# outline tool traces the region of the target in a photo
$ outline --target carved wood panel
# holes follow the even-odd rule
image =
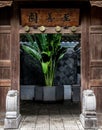
[[[48,9],[40,9],[42,8],[38,9],[39,8],[35,9],[21,9],[21,23],[24,27],[24,25],[33,26],[51,26],[49,27],[58,26],[78,26],[79,24],[79,9],[54,9],[56,8]]]

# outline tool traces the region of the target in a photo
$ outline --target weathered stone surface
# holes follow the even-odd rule
[[[14,118],[18,117],[19,113],[19,109],[18,108],[19,104],[19,100],[18,91],[16,90],[11,90],[9,91],[8,91],[6,99],[6,118]]]
[[[85,90],[83,91],[83,95],[82,99],[83,97],[82,102],[82,114],[80,116],[80,120],[82,124],[85,129],[91,129],[96,130],[97,128],[97,124],[96,109],[96,98],[94,92],[91,90]]]
[[[9,111],[7,112],[6,113],[6,118],[10,119],[8,118],[12,119],[10,118],[14,119],[12,118],[17,118],[18,116],[18,112],[16,111],[10,111],[12,112]]]
[[[87,129],[92,129],[96,130],[97,128],[97,119],[95,115],[95,117],[89,116],[91,117],[86,117],[85,115],[81,114],[80,117],[81,122],[84,128]]]
[[[19,114],[20,115],[16,118],[5,118],[4,128],[7,129],[11,128],[9,129],[13,128],[11,129],[16,128],[14,129],[18,128],[21,120],[21,115]]]
[[[39,103],[35,103],[32,101],[22,101],[21,103],[21,107],[22,119],[18,129],[15,130],[19,130],[52,130],[85,130],[83,127],[82,124],[79,119],[80,107],[79,105],[75,103],[73,104],[69,102],[61,103],[57,103],[52,104],[51,102],[50,104],[44,103],[46,104]],[[102,114],[100,112],[99,114],[100,118],[98,118],[98,128],[97,130],[102,130]],[[4,118],[3,113],[0,113],[0,130],[4,130],[4,125],[3,121],[1,124],[1,119]],[[90,129],[86,129],[87,130],[89,130],[91,130]],[[95,129],[91,129],[92,130],[96,130]],[[100,124],[99,121],[100,121],[101,121]],[[63,125],[63,129],[62,127]],[[13,128],[12,130],[14,130]]]
[[[19,124],[21,120],[21,115],[19,113],[19,94],[17,90],[9,90],[6,97],[6,116],[4,120],[4,127],[5,129],[10,128],[10,129],[13,128],[18,128]]]
[[[83,93],[82,107],[82,112],[83,114],[88,113],[89,113],[90,116],[91,114],[91,113],[96,111],[96,98],[94,92],[91,90],[84,90]]]

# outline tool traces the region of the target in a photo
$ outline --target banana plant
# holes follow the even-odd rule
[[[50,87],[54,85],[54,78],[55,70],[57,66],[58,61],[63,57],[66,51],[66,48],[62,47],[61,46],[61,42],[62,34],[32,34],[32,35],[28,33],[24,34],[24,35],[27,39],[29,42],[29,44],[23,44],[21,45],[22,49],[34,58],[35,58],[40,62],[44,76],[45,82],[45,86],[49,86]]]

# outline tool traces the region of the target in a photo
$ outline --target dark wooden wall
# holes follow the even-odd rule
[[[90,24],[89,31],[89,53],[90,51],[89,56],[89,63],[90,61],[89,68],[89,80],[90,78],[89,83],[89,85],[91,89],[93,89],[96,95],[97,99],[97,110],[98,112],[102,112],[102,99],[101,101],[102,97],[102,18],[101,11],[102,13],[102,8],[94,7],[92,7],[91,10]]]
[[[0,18],[3,18],[1,19],[0,20],[0,111],[4,111],[5,109],[5,105],[6,95],[8,91],[11,87],[11,30],[10,21],[10,17],[8,17],[8,15],[10,16],[10,8],[6,7],[8,8],[0,8]]]
[[[11,45],[10,37],[11,37],[10,31],[10,27],[4,26],[6,27],[0,27],[0,100],[1,98],[0,103],[0,110],[4,109],[5,97],[7,93],[8,89],[9,90],[11,86],[11,75],[10,77],[11,73],[11,51],[10,53]]]
[[[0,111],[5,111],[6,99],[6,97],[8,90],[13,89],[17,89],[18,91],[20,86],[19,83],[20,72],[19,69],[19,61],[20,63],[19,56],[20,58],[19,49],[19,20],[18,15],[19,17],[19,12],[17,4],[16,5],[12,5],[12,7],[5,7],[0,9],[0,16],[2,19],[2,20],[0,19]]]

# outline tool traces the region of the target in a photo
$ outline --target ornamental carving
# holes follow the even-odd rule
[[[102,7],[102,1],[90,1],[92,7],[93,6]]]
[[[11,6],[13,1],[0,1],[0,7]]]

